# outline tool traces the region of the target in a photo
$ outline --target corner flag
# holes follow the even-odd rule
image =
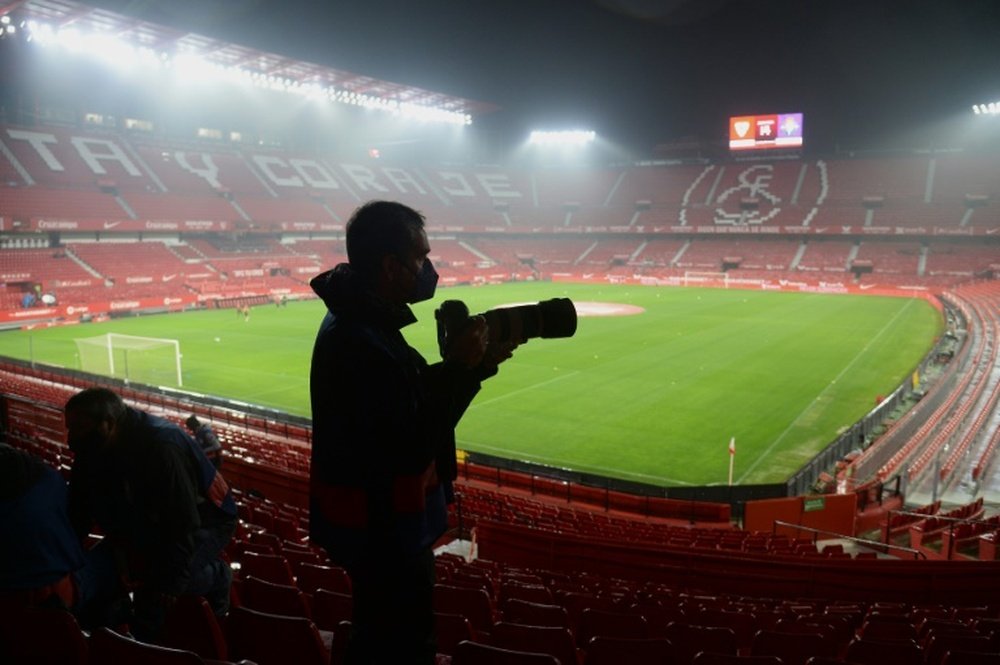
[[[734,462],[736,450],[735,445],[735,437],[732,437],[730,441],[728,449],[730,462],[729,465],[729,472],[728,483],[730,487],[732,485],[733,475]]]

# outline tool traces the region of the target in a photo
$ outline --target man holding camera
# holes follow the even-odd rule
[[[357,209],[345,227],[348,261],[312,279],[311,286],[329,307],[315,341],[310,378],[313,431],[311,478],[311,539],[327,549],[332,560],[347,569],[353,582],[354,610],[346,663],[434,663],[435,649],[432,597],[434,581],[433,544],[445,531],[456,471],[454,429],[484,379],[497,373],[496,365],[510,357],[515,344],[488,345],[488,329],[482,317],[474,317],[448,342],[442,362],[430,364],[405,341],[400,329],[416,321],[408,305],[432,298],[438,277],[428,256],[430,250],[421,213],[397,202],[372,201]]]

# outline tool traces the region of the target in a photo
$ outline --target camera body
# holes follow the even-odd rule
[[[488,344],[493,345],[508,343],[522,343],[532,338],[565,338],[575,335],[577,324],[577,313],[572,301],[567,298],[555,298],[533,304],[519,305],[488,310],[477,315],[484,318],[488,326]],[[439,348],[444,356],[451,339],[461,333],[471,318],[467,306],[460,300],[449,300],[443,302],[435,312]]]

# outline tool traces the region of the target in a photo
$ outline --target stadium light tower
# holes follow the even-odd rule
[[[991,102],[982,104],[974,104],[972,107],[973,112],[977,115],[996,116],[1000,115],[1000,101]]]
[[[537,130],[531,132],[529,138],[529,144],[544,146],[583,146],[593,142],[596,138],[595,131],[577,130],[547,131]]]

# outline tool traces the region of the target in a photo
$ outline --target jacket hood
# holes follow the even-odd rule
[[[324,302],[331,313],[335,315],[356,318],[369,322],[398,329],[415,322],[416,318],[408,306],[389,303],[374,294],[348,263],[342,263],[318,275],[310,281],[311,288]]]

